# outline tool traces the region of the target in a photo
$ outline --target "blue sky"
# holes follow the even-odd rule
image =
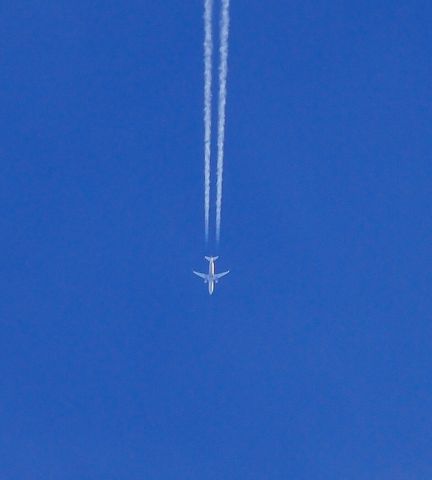
[[[0,473],[1,479],[110,479],[207,480],[219,479],[426,480],[432,476],[431,294],[431,77],[431,3],[423,1],[330,2],[326,1],[232,1],[223,208],[219,269],[232,269],[211,298],[191,270],[207,268],[202,256],[217,251],[203,243],[202,2],[28,1],[6,2],[2,6],[0,95],[2,108],[0,135],[1,252]]]

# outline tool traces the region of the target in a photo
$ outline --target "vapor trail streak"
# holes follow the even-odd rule
[[[213,0],[205,0],[204,9],[204,191],[205,231],[205,236],[206,242],[208,241],[209,231],[210,194],[210,176],[211,168],[210,164],[211,158],[211,124],[212,84],[212,55],[213,51],[212,28],[212,20]]]
[[[228,64],[227,65],[228,55],[229,19],[229,0],[222,0],[222,4],[220,24],[220,43],[219,54],[220,58],[219,69],[219,89],[218,112],[218,129],[217,152],[217,184],[216,207],[216,242],[219,243],[220,237],[222,198],[223,169],[224,153],[225,129],[225,115],[227,88],[226,88]]]

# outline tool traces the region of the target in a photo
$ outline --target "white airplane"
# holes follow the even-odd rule
[[[203,279],[204,279],[204,283],[208,283],[208,290],[210,295],[212,295],[214,290],[215,283],[218,283],[219,279],[229,273],[229,271],[223,272],[215,275],[215,261],[220,257],[207,257],[206,255],[205,259],[209,261],[209,270],[208,274],[206,274],[194,271],[192,272],[195,274]]]

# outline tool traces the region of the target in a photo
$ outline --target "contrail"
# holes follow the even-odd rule
[[[212,29],[212,20],[213,0],[205,0],[204,9],[204,98],[204,185],[204,193],[205,229],[205,236],[206,242],[208,241],[209,231],[210,194],[210,173],[211,169],[210,165],[211,155],[211,124],[212,84],[212,54],[213,50]]]
[[[217,154],[217,187],[216,210],[216,242],[219,243],[220,237],[221,212],[222,202],[223,163],[224,159],[225,120],[226,94],[227,96],[226,85],[228,64],[227,66],[228,52],[229,20],[229,0],[222,0],[222,4],[220,26],[220,43],[219,54],[220,58],[219,71],[219,90],[218,113],[218,138],[217,145],[218,149]]]

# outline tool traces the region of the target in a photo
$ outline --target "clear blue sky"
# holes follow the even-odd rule
[[[203,236],[202,1],[4,1],[1,11],[0,142],[1,249],[0,304],[0,476],[2,480],[241,480],[429,480],[432,476],[431,292],[432,3],[424,1],[232,1],[223,210],[219,269],[232,269],[211,298],[191,269],[205,269]]]

